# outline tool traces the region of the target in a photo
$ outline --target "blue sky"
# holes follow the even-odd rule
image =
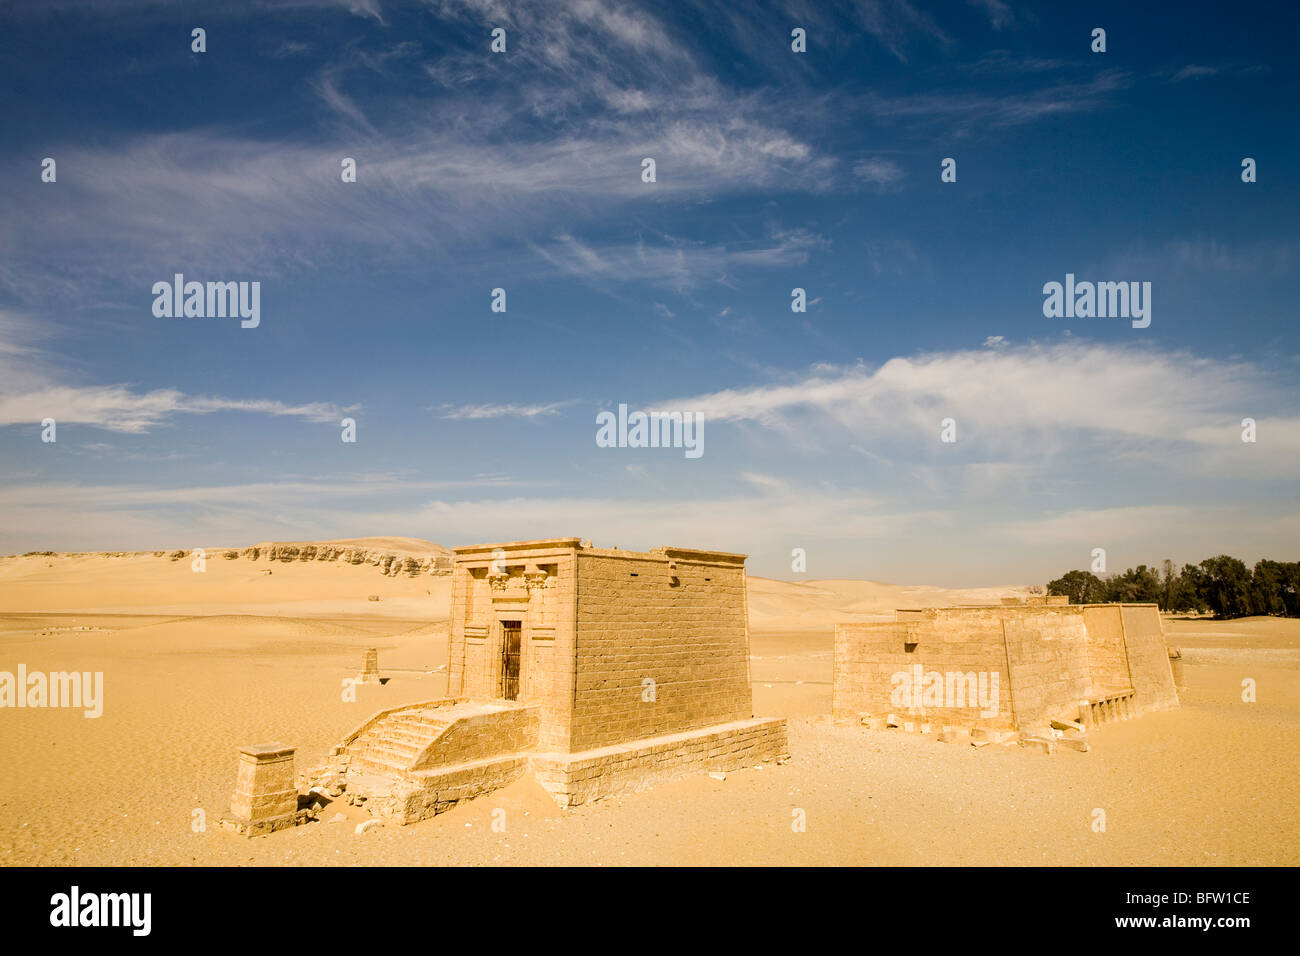
[[[753,573],[791,578],[791,549],[806,549],[808,575],[956,585],[1044,582],[1106,547],[1111,569],[1162,559],[1300,557],[1300,347],[1295,300],[1300,255],[1294,15],[1286,5],[1181,4],[1170,14],[1107,3],[921,2],[757,3],[232,2],[215,4],[46,0],[0,11],[0,172],[0,551],[162,548],[398,533],[447,544],[574,534],[619,547],[694,546],[748,552]],[[703,412],[704,451],[596,447],[596,413],[619,405]],[[179,271],[194,280],[261,282],[261,323],[154,316],[152,286]],[[1152,283],[1150,327],[1115,318],[1045,319],[1042,286],[1065,278]],[[357,159],[357,183],[341,182],[342,158]],[[356,418],[357,442],[341,442],[341,418]],[[191,53],[191,28],[205,28],[207,52]],[[1257,420],[1258,442],[1241,442],[1242,418]],[[1241,182],[1242,158],[1256,159],[1258,182]],[[807,289],[807,313],[790,311],[794,287]],[[489,52],[493,28],[506,29],[506,53]],[[957,182],[939,181],[944,157],[957,160]],[[1092,28],[1106,29],[1106,53],[1090,52]],[[939,441],[943,418],[956,419],[957,442]],[[807,53],[791,52],[793,28],[807,30]],[[41,182],[43,158],[57,160],[57,182]],[[57,420],[57,442],[40,441],[45,417]],[[489,310],[496,287],[507,290],[507,312]],[[641,181],[643,158],[655,158],[657,182]]]

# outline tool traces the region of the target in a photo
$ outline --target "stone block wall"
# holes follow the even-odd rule
[[[983,609],[965,609],[971,613],[953,614],[947,609],[900,611],[896,622],[835,625],[832,707],[836,721],[853,722],[864,712],[881,719],[890,714],[915,716],[940,725],[947,723],[998,730],[1013,729],[1011,687],[1001,621],[1004,608],[994,607]],[[971,701],[969,674],[974,674],[977,693],[981,674],[990,697],[996,697],[996,707],[981,708],[977,697]],[[943,686],[938,700],[924,693],[934,673],[942,674]],[[905,681],[912,690],[912,707],[901,706],[896,691]],[[993,675],[997,674],[997,693],[993,696]],[[921,687],[917,688],[917,667],[922,676]],[[914,694],[921,692],[919,704]]]
[[[1123,624],[1119,605],[1084,605],[1082,611],[1087,631],[1091,679],[1091,686],[1086,696],[1090,699],[1099,699],[1131,689],[1129,669]]]
[[[1071,605],[1007,602],[996,606],[899,610],[896,622],[835,625],[833,697],[833,717],[840,723],[856,722],[860,714],[911,716],[938,726],[945,723],[995,730],[1042,730],[1051,719],[1076,715],[1080,699],[1094,700],[1135,690],[1141,710],[1176,706],[1178,702],[1158,612],[1154,605]],[[923,673],[1001,672],[998,714],[994,717],[955,705],[949,692],[942,707],[922,706],[901,710],[894,694],[895,675],[919,668]]]
[[[606,747],[576,755],[544,754],[532,757],[530,765],[538,781],[562,807],[569,807],[610,795],[640,790],[658,783],[708,771],[732,771],[772,761],[786,754],[788,749],[785,719],[752,719],[707,727],[701,730]]]
[[[1073,719],[1078,712],[1079,702],[1087,696],[1090,682],[1087,633],[1083,616],[1068,609],[1027,609],[1006,615],[1003,622],[1010,676],[1011,698],[1017,730],[1036,732],[1048,729],[1051,719]]]
[[[483,795],[511,784],[528,772],[528,759],[526,755],[514,755],[467,765],[458,765],[421,772],[396,782],[388,791],[371,794],[366,806],[377,816],[404,825],[414,823],[450,809],[459,802]]]
[[[752,717],[744,556],[664,548],[647,553],[585,548],[577,553],[576,637],[571,732],[567,750],[578,751]],[[648,682],[653,680],[653,700],[648,699]]]
[[[1139,710],[1160,710],[1178,706],[1178,698],[1167,648],[1157,606],[1153,604],[1141,605],[1123,605],[1120,610],[1128,653],[1130,676]]]

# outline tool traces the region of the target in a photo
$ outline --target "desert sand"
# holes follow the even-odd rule
[[[563,812],[529,779],[412,826],[353,833],[364,812],[336,804],[346,822],[322,822],[250,840],[217,827],[234,785],[237,745],[276,740],[298,747],[298,769],[316,766],[345,733],[378,709],[444,694],[450,581],[448,576],[387,574],[371,563],[224,558],[225,548],[211,548],[203,574],[168,553],[47,555],[0,558],[0,670],[104,672],[104,713],[95,720],[66,709],[1,709],[0,757],[10,772],[0,795],[0,865],[714,864],[981,865],[1293,865],[1300,861],[1300,805],[1295,770],[1300,752],[1300,620],[1166,619],[1166,637],[1183,651],[1186,684],[1181,709],[1093,730],[1091,752],[1043,756],[1015,748],[954,746],[927,736],[830,726],[831,637],[835,621],[884,620],[898,607],[984,602],[1026,590],[1015,586],[957,591],[856,581],[749,581],[755,714],[790,717],[791,762],[731,773],[721,782],[703,775]],[[425,541],[375,538],[321,544],[417,557],[442,550]],[[345,703],[342,686],[373,645],[388,683],[356,687],[357,701]],[[1241,701],[1244,678],[1257,682],[1257,702]],[[1097,807],[1106,811],[1106,832],[1092,829]],[[798,809],[806,815],[806,832],[791,829]],[[504,833],[491,827],[497,809],[505,810]]]

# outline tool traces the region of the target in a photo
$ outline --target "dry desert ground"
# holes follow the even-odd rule
[[[1300,813],[1296,769],[1300,748],[1300,620],[1166,619],[1166,637],[1183,650],[1186,682],[1181,709],[1095,729],[1090,753],[1035,754],[1013,747],[956,747],[932,736],[829,726],[833,624],[887,619],[895,607],[991,601],[1022,589],[947,590],[852,581],[783,582],[749,579],[754,713],[789,717],[791,762],[730,773],[721,781],[703,775],[562,812],[530,778],[413,826],[353,832],[363,812],[343,805],[346,823],[317,823],[249,840],[218,827],[235,782],[237,745],[275,740],[296,746],[299,771],[317,766],[343,735],[376,710],[444,694],[450,577],[389,575],[373,564],[226,558],[211,548],[204,574],[163,553],[0,557],[0,671],[103,671],[105,705],[97,720],[67,709],[4,709],[0,759],[9,770],[0,793],[0,865],[561,865],[680,864],[1001,865],[1294,865],[1300,861]],[[356,702],[344,702],[341,681],[356,674],[365,647],[377,647],[387,684],[358,686]],[[343,544],[421,555],[436,546],[408,539],[367,539]],[[1240,699],[1244,678],[1257,682],[1257,702]],[[1105,833],[1091,826],[1098,807],[1106,813]],[[798,810],[807,818],[803,833],[791,826]]]

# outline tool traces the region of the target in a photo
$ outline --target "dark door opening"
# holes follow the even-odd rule
[[[520,680],[520,667],[522,632],[522,621],[502,621],[503,632],[501,680],[501,697],[508,700],[518,699]]]

